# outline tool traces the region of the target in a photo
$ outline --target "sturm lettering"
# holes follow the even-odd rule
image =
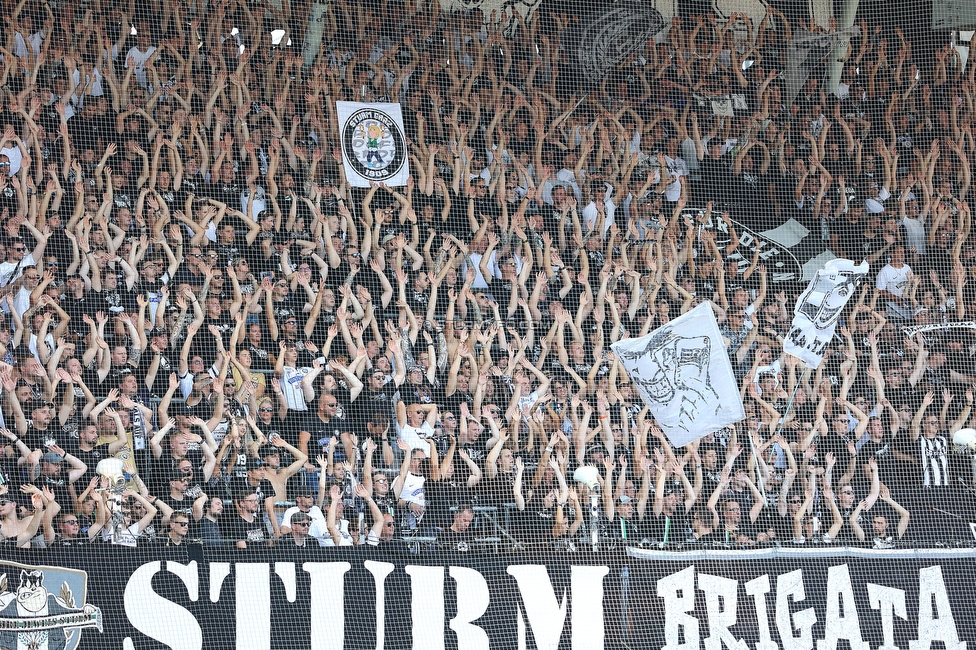
[[[869,601],[857,603],[848,564],[828,567],[822,611],[803,606],[808,597],[801,569],[775,576],[762,575],[740,585],[737,579],[700,572],[693,565],[657,580],[656,603],[635,601],[633,607],[663,612],[664,650],[753,650],[751,645],[736,635],[735,624],[746,615],[755,616],[759,637],[754,650],[831,650],[848,645],[853,650],[872,650],[861,634],[867,625],[882,631],[884,643],[877,650],[894,650],[894,617],[909,621],[905,590],[869,583],[864,585]],[[513,619],[502,623],[517,634],[517,647],[555,647],[569,637],[573,650],[594,650],[605,647],[604,579],[612,570],[607,566],[570,566],[570,586],[558,594],[545,565],[510,565],[506,571],[511,581],[491,579],[471,567],[407,565],[400,570],[409,578],[410,594],[390,594],[389,578],[398,568],[392,563],[368,561],[363,564],[375,588],[376,648],[387,648],[386,611],[392,596],[409,596],[413,648],[444,648],[449,627],[463,650],[488,650],[493,646],[489,631],[478,624],[491,605],[502,603]],[[311,610],[309,648],[316,650],[340,650],[344,643],[344,582],[353,565],[347,562],[230,563],[209,563],[210,602],[221,600],[223,580],[234,573],[237,648],[269,648],[273,621],[279,625],[285,614],[271,605],[272,579],[278,579],[289,603],[296,602],[297,572],[306,572]],[[145,636],[179,650],[200,650],[203,646],[203,627],[190,611],[153,591],[153,579],[162,570],[173,574],[184,584],[191,603],[200,601],[200,570],[197,563],[156,562],[141,565],[131,576],[124,591],[125,612],[131,625]],[[940,565],[918,570],[918,606],[908,650],[926,650],[934,645],[949,650],[966,650],[967,643],[960,640]],[[454,602],[446,603],[447,579],[454,580]],[[814,626],[822,620],[822,639],[813,639]],[[698,591],[704,595],[704,609],[696,604]],[[445,612],[457,612],[449,621]]]

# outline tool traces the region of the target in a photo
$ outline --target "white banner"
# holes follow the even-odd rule
[[[673,444],[680,447],[744,418],[745,414],[735,376],[711,306],[705,303],[643,337],[619,341],[611,345],[655,419]]]
[[[784,343],[784,351],[802,359],[808,368],[815,369],[820,365],[823,353],[833,336],[836,324],[848,302],[868,272],[869,263],[856,264],[849,260],[837,258],[829,261],[818,272],[807,288],[797,300],[792,325]]]
[[[406,141],[400,103],[366,103],[337,101],[336,105],[341,134],[342,151],[345,174],[350,185],[357,187],[369,187],[371,182],[384,183],[389,186],[406,186],[409,169]]]

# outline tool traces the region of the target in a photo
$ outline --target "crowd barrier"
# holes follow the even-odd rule
[[[263,549],[243,551],[205,550],[199,547],[130,549],[98,546],[7,553],[0,564],[0,648],[190,649],[205,648],[351,650],[398,649],[433,650],[653,648],[667,650],[812,650],[964,649],[976,636],[971,593],[976,554],[973,550],[907,551],[831,550],[827,552],[774,550],[672,553],[634,549],[601,553],[482,555],[390,552],[386,549]],[[47,645],[31,645],[43,634]]]

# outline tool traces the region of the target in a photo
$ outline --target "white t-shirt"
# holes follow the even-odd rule
[[[41,46],[45,36],[42,30],[29,35],[26,43],[20,32],[16,32],[13,53],[15,56],[23,58],[27,56],[27,46],[28,42],[35,56],[39,55]]]
[[[138,522],[132,524],[127,528],[120,528],[116,530],[115,535],[112,534],[111,527],[102,527],[102,541],[129,547],[136,547],[138,539],[141,535]]]
[[[32,254],[29,253],[24,256],[20,262],[6,262],[0,263],[0,287],[5,286],[16,280],[23,274],[26,267],[31,266],[37,266]]]
[[[907,264],[903,264],[901,268],[896,268],[888,264],[878,273],[876,287],[879,290],[883,290],[898,297],[903,297],[904,292],[907,287],[912,274],[912,268]]]
[[[604,200],[604,211],[606,217],[604,221],[604,234],[607,233],[614,222],[614,216],[617,205],[613,202],[612,186],[605,183],[606,189]],[[595,226],[598,219],[599,215],[595,202],[591,202],[583,208],[582,215],[584,222],[584,226],[587,231],[591,231]]]
[[[312,520],[312,524],[316,521],[321,521],[325,523],[326,519],[325,515],[317,505],[313,505],[307,513]],[[281,526],[291,527],[291,518],[301,510],[296,506],[292,506],[285,511],[281,522]]]
[[[668,184],[665,191],[665,196],[668,201],[675,202],[680,198],[681,190],[680,176],[688,175],[688,166],[682,158],[672,158],[665,156],[669,178]]]
[[[905,227],[906,235],[906,242],[908,246],[914,248],[919,255],[924,255],[926,251],[926,238],[925,227],[921,220],[909,217],[907,217],[900,222]]]
[[[91,96],[100,96],[104,94],[104,91],[102,85],[103,76],[97,68],[90,71],[88,76],[92,79],[91,88]],[[81,92],[84,82],[81,77],[81,72],[77,68],[73,74],[73,79],[75,83],[79,88],[78,92]],[[83,100],[83,98],[79,97],[76,103],[80,104]]]
[[[14,306],[19,316],[22,316],[30,307],[30,298],[31,292],[24,287],[22,285],[18,292],[14,297]]]
[[[470,253],[469,256],[473,265],[474,266],[469,266],[466,259],[463,263],[460,276],[463,278],[468,268],[474,268],[475,276],[472,286],[473,289],[487,289],[488,286],[482,274],[479,266],[483,256],[482,254],[474,253]],[[494,250],[491,255],[494,256]]]
[[[307,410],[304,394],[301,383],[303,379],[312,369],[307,367],[297,368],[286,366],[283,369],[281,385],[282,389],[290,410],[303,411]]]
[[[145,64],[157,49],[151,44],[145,52],[140,51],[136,46],[132,47],[127,53],[125,59],[125,67],[129,68],[128,61],[130,57],[134,59],[134,75],[138,83],[144,88],[148,88],[148,80],[146,72]]]
[[[334,547],[335,544],[328,530],[326,519],[319,520],[313,519],[309,531],[309,536],[315,538],[320,546],[325,547]],[[343,519],[339,521],[340,542],[339,546],[354,546],[354,541],[349,531],[349,520]]]
[[[891,197],[887,188],[883,187],[880,187],[878,196],[865,198],[864,203],[864,210],[868,213],[881,213],[885,212],[884,201]]]
[[[426,455],[429,451],[429,448],[425,441],[428,438],[432,437],[435,433],[430,424],[425,421],[420,427],[414,427],[410,425],[406,425],[398,430],[398,437],[409,445],[411,450],[416,449],[422,450]]]
[[[424,487],[426,478],[408,472],[399,498],[408,503],[415,503],[425,507],[425,491]]]

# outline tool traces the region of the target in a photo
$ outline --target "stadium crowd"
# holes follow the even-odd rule
[[[816,70],[791,102],[783,78],[789,40],[801,28],[773,8],[757,26],[746,15],[677,20],[592,88],[559,39],[571,16],[537,11],[528,16],[443,12],[436,2],[329,2],[321,48],[302,59],[310,5],[264,1],[3,2],[6,31],[0,87],[0,378],[3,424],[0,437],[0,540],[20,547],[102,542],[124,545],[390,545],[417,536],[455,550],[477,549],[482,537],[500,536],[504,546],[579,548],[590,535],[588,488],[572,478],[578,466],[600,469],[599,531],[605,544],[734,545],[861,544],[877,547],[963,542],[973,502],[952,454],[952,435],[972,423],[975,338],[966,323],[976,308],[976,249],[967,199],[974,151],[974,71],[949,47],[922,61],[900,31],[862,23],[850,45],[839,92],[826,93]],[[609,345],[646,334],[704,301],[715,311],[740,387],[748,418],[683,448],[669,445]],[[739,252],[742,229],[779,226],[792,218],[836,255],[870,264],[869,280],[851,302],[819,369],[809,372],[782,348],[801,282],[776,282],[756,251]],[[350,188],[343,166],[335,100],[399,102],[403,106],[411,176],[405,187]],[[706,98],[742,94],[747,109],[720,117]],[[96,472],[100,461],[117,458],[115,483]]]

